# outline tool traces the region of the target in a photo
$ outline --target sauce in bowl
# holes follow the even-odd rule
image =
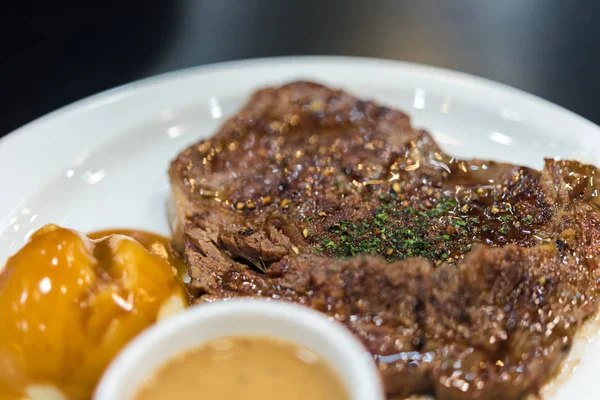
[[[266,337],[240,336],[214,339],[197,348],[184,353],[167,362],[154,375],[138,392],[135,400],[163,400],[180,398],[233,399],[261,400],[282,399],[345,400],[350,398],[341,380],[330,366],[311,351],[293,344]]]

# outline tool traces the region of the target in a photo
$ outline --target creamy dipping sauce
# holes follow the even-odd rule
[[[278,399],[346,400],[350,398],[339,377],[325,362],[312,352],[296,345],[265,337],[242,336],[213,340],[198,348],[187,352],[169,361],[157,371],[138,393],[135,400],[162,400],[183,398],[264,400]]]

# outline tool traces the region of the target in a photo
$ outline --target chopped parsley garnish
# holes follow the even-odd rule
[[[527,223],[525,224],[529,224],[533,223],[534,219],[533,216],[529,215],[525,216],[522,220],[522,222]]]
[[[345,221],[330,225],[326,230],[331,234],[323,238],[321,243],[325,250],[333,256],[340,257],[348,257],[360,254],[379,254],[391,261],[416,256],[423,257],[434,260],[444,260],[449,258],[449,250],[453,245],[453,237],[449,234],[437,231],[430,232],[434,224],[442,229],[446,226],[453,226],[458,227],[454,233],[459,235],[468,233],[468,221],[449,215],[458,205],[455,200],[443,199],[435,206],[428,209],[424,208],[407,207],[402,209],[396,208],[397,204],[383,204],[373,213],[371,218],[355,222]]]

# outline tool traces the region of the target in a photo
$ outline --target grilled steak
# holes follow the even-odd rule
[[[423,393],[442,399],[516,399],[538,391],[567,353],[575,332],[585,318],[596,310],[600,245],[600,222],[597,169],[576,162],[547,160],[543,171],[490,161],[455,159],[443,153],[428,133],[413,129],[406,114],[316,84],[299,82],[260,91],[215,136],[183,151],[171,165],[170,174],[177,217],[173,243],[183,252],[191,279],[189,287],[197,303],[241,296],[262,296],[296,302],[315,308],[346,324],[365,344],[378,363],[389,397]]]

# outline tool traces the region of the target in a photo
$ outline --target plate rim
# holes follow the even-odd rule
[[[103,103],[114,102],[109,99],[118,98],[126,92],[142,90],[151,85],[162,84],[168,84],[170,80],[187,79],[194,75],[210,72],[221,69],[241,69],[251,67],[265,66],[270,63],[279,64],[293,63],[297,61],[318,63],[345,62],[383,64],[408,70],[456,84],[467,84],[478,87],[485,86],[489,89],[501,91],[509,95],[522,97],[524,100],[533,101],[545,107],[553,108],[556,112],[565,113],[569,116],[600,130],[600,126],[571,110],[544,98],[513,86],[477,75],[447,68],[407,61],[385,58],[337,55],[327,56],[299,55],[301,56],[292,56],[261,57],[217,62],[183,68],[131,81],[93,94],[74,101],[40,116],[9,132],[0,138],[0,148],[11,146],[16,136],[26,136],[40,125],[54,118],[65,118],[82,107],[89,108],[96,108]]]

